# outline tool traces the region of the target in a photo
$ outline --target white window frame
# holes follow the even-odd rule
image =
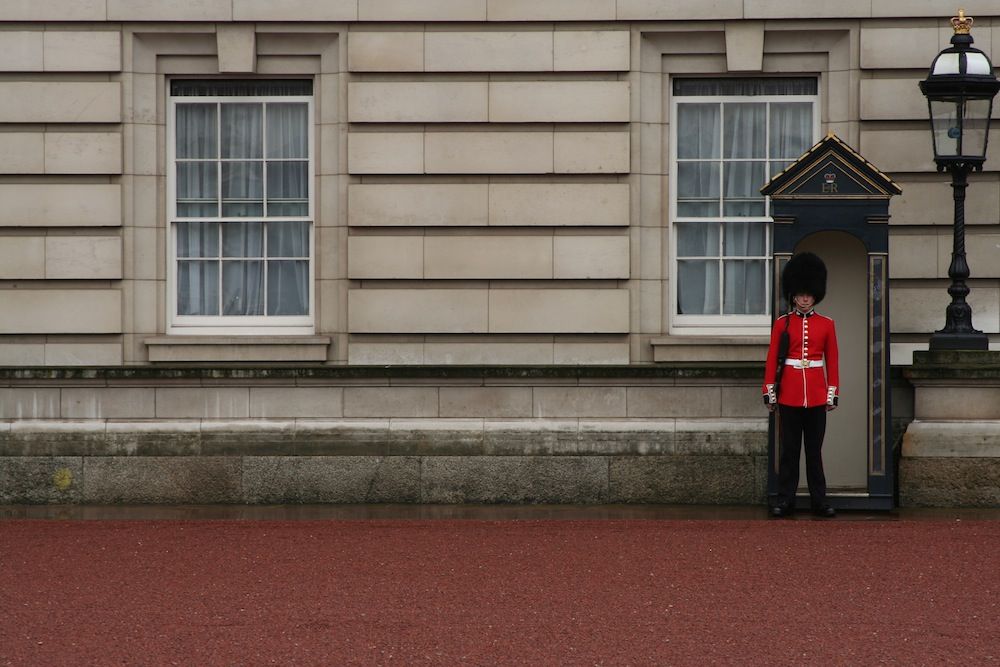
[[[677,219],[677,153],[678,105],[683,104],[770,102],[801,102],[812,103],[813,109],[813,146],[820,136],[819,97],[818,91],[816,95],[709,95],[705,96],[683,95],[671,95],[670,112],[669,173],[669,202],[668,206],[669,234],[669,275],[670,287],[668,291],[669,333],[680,335],[722,336],[741,335],[766,335],[770,332],[773,288],[771,284],[773,230],[768,226],[766,245],[765,274],[767,279],[766,312],[760,315],[688,315],[678,314],[677,222],[704,222],[709,223],[732,222],[755,222],[770,223],[770,198],[765,198],[765,215],[757,217],[704,217]],[[769,123],[765,121],[765,145],[769,145]],[[748,158],[730,161],[761,161]],[[720,123],[724,123],[724,114],[720,114]],[[725,132],[720,124],[720,132]]]
[[[310,335],[315,333],[316,261],[315,226],[316,196],[316,158],[314,104],[314,95],[222,96],[175,96],[170,93],[171,80],[167,80],[167,91],[167,229],[168,262],[167,273],[167,333],[178,335]],[[307,216],[184,218],[177,217],[176,166],[176,105],[186,103],[306,103],[307,107],[308,184],[308,211]],[[264,223],[305,222],[309,223],[309,268],[308,272],[309,310],[307,315],[295,316],[201,316],[177,314],[178,294],[177,224],[182,222],[260,222]],[[266,198],[266,177],[264,183]]]

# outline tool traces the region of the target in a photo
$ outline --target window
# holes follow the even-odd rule
[[[171,82],[168,127],[170,166],[168,179],[171,262],[170,330],[174,333],[209,333],[214,327],[225,333],[312,333],[313,317],[313,256],[312,83],[307,80],[254,80],[240,81],[176,80]]]
[[[816,107],[817,81],[812,78],[694,79],[680,78],[673,80],[670,218],[672,222],[671,307],[673,326],[714,333],[736,327],[748,331],[769,326],[770,300],[770,232],[769,203],[758,189],[813,145],[818,134]]]

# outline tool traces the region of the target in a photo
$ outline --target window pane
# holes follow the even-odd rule
[[[724,262],[725,279],[724,314],[744,314],[749,315],[766,313],[766,276],[764,260],[728,260]]]
[[[677,234],[677,257],[719,257],[719,223],[700,222],[702,223],[680,223],[676,224]]]
[[[766,182],[764,162],[727,162],[724,166],[724,186],[725,198],[723,216],[764,216],[764,196],[760,194],[759,190]]]
[[[745,78],[673,78],[673,94],[679,96],[719,96],[807,95],[817,95],[817,78],[777,77],[747,77]]]
[[[218,178],[216,162],[178,162],[176,166],[177,216],[182,217],[218,217]]]
[[[765,158],[766,114],[766,105],[762,103],[729,103],[724,105],[724,158]]]
[[[263,223],[257,223],[227,223],[222,226],[223,238],[223,257],[263,257]]]
[[[724,224],[724,254],[729,257],[738,256],[753,256],[760,257],[766,255],[767,239],[767,223],[751,223],[733,222]]]
[[[713,158],[718,159],[720,155],[720,112],[718,104],[678,104],[677,155],[678,159],[693,158]]]
[[[808,103],[772,103],[770,109],[769,158],[788,158],[793,160],[798,158],[813,145],[812,105]]]
[[[176,109],[176,155],[177,159],[192,158],[211,159],[218,157],[217,126],[217,106],[213,104],[177,104]]]
[[[678,308],[679,314],[695,315],[704,315],[719,314],[719,263],[715,261],[706,261],[684,260],[678,262]]]
[[[190,223],[176,223],[177,235],[177,256],[185,258],[190,257],[219,257],[219,223],[202,223],[190,222]]]
[[[308,261],[268,261],[267,314],[273,316],[307,315],[309,311],[308,280]]]
[[[223,315],[236,316],[263,315],[264,311],[263,296],[263,261],[225,261],[223,265],[222,285],[223,305]]]
[[[272,103],[267,106],[267,158],[308,158],[308,143],[308,112],[306,104],[296,103]]]
[[[222,214],[226,217],[242,217],[253,216],[258,217],[263,215],[263,164],[259,162],[224,162],[222,166],[223,209]]]
[[[309,223],[303,222],[290,222],[288,223],[272,223],[267,225],[267,239],[268,257],[309,257]]]
[[[312,95],[312,81],[305,79],[259,79],[227,80],[196,79],[192,80],[174,79],[171,83],[171,95],[176,96],[271,96]]]
[[[179,261],[178,266],[177,307],[177,315],[218,315],[219,291],[219,270],[218,261]]]
[[[308,215],[308,162],[267,162],[267,172],[268,216],[303,216]]]
[[[262,104],[228,103],[222,105],[221,128],[221,142],[222,158],[262,158]]]
[[[769,178],[772,179],[781,172],[793,163],[795,161],[785,161],[773,162],[773,161],[769,163]]]
[[[719,172],[720,164],[716,162],[678,162],[677,167],[677,182],[678,216],[719,216]]]

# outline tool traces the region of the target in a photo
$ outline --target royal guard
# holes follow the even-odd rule
[[[826,498],[826,484],[821,454],[828,412],[837,406],[839,381],[838,350],[834,321],[816,312],[815,307],[826,295],[827,267],[816,254],[805,252],[794,255],[782,271],[782,291],[792,310],[776,320],[772,329],[763,385],[763,399],[769,410],[778,412],[780,447],[777,501],[771,508],[771,516],[784,517],[794,512],[796,492],[798,486],[800,449],[805,448],[806,469],[812,512],[827,519],[836,515]]]

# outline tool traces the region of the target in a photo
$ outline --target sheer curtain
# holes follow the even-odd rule
[[[764,197],[759,192],[761,185],[812,146],[813,131],[812,102],[786,102],[749,97],[744,101],[678,103],[677,114],[676,213],[677,301],[679,314],[709,315],[766,314],[768,289],[767,260],[769,254],[767,223],[759,220],[767,215]],[[804,94],[810,91],[809,80],[753,79],[742,83],[738,80],[693,80],[679,89],[675,82],[675,94],[719,95]],[[815,81],[810,92],[815,93]]]

